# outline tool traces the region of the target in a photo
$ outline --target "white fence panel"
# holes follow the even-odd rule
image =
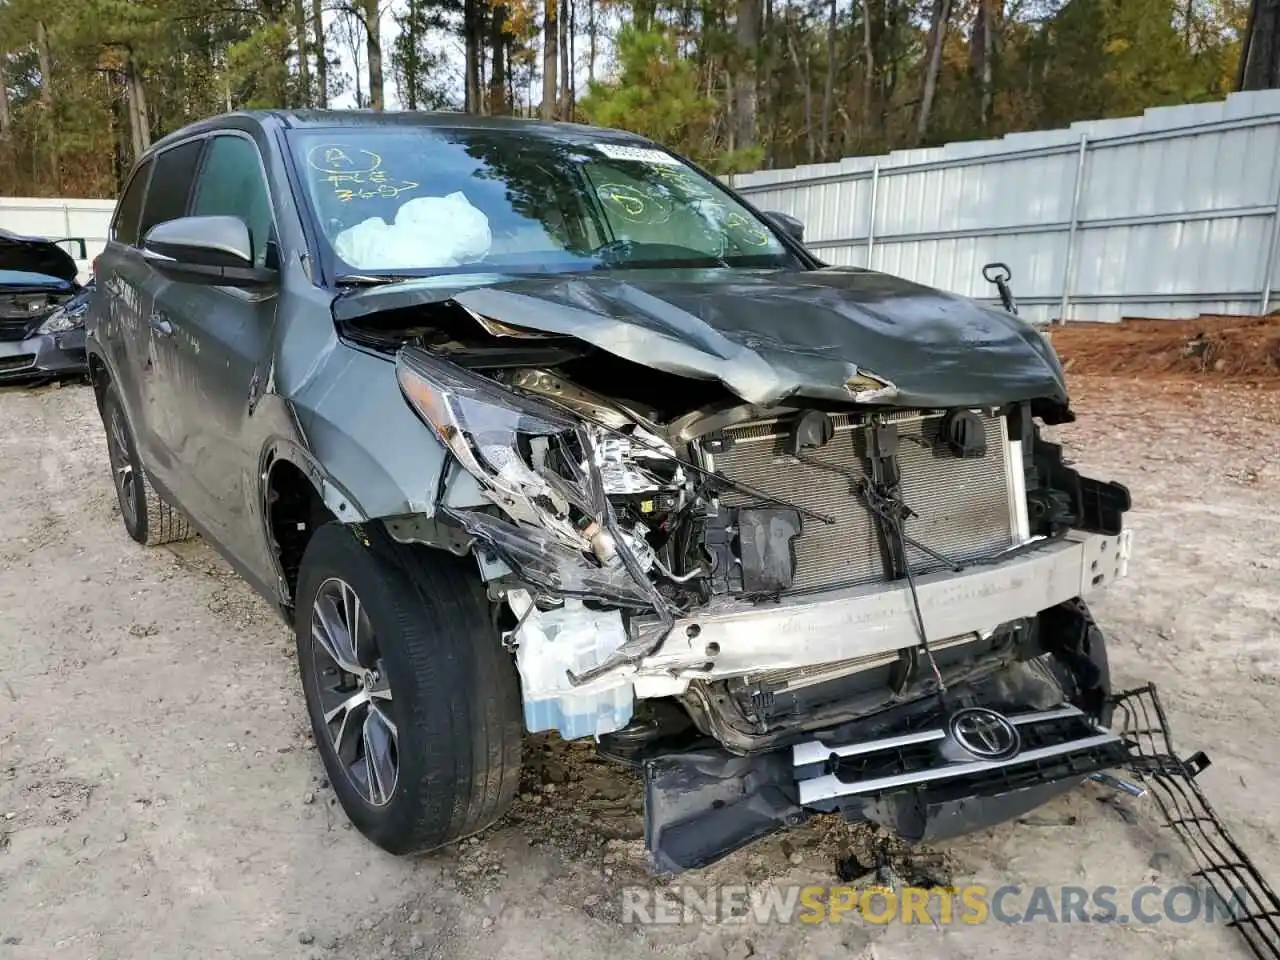
[[[1004,138],[736,176],[731,182],[760,208],[790,213],[806,223],[806,241],[818,256],[834,265],[865,266],[992,302],[996,294],[980,275],[982,264],[998,260],[1010,264],[1018,303],[1030,320],[1118,320],[1124,316],[1186,317],[1206,313],[1251,314],[1270,310],[1274,301],[1280,198],[1280,90],[1233,95],[1220,103],[1149,109],[1142,117],[1083,122],[1063,130],[1013,134]]]

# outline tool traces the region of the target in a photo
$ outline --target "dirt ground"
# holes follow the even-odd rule
[[[1270,315],[1261,317],[1207,316],[1184,320],[1154,319],[1131,319],[1118,323],[1073,323],[1048,328],[1053,342],[1069,373],[1096,375],[1140,375],[1146,378],[1178,378],[1192,375],[1207,379],[1274,384],[1280,383],[1280,316]]]
[[[109,482],[102,430],[87,387],[0,391],[0,867],[0,958],[201,958],[416,957],[509,960],[654,957],[920,958],[1245,957],[1239,937],[1220,925],[985,924],[977,925],[695,923],[658,927],[623,922],[621,888],[655,883],[642,869],[639,786],[631,776],[596,762],[590,750],[540,738],[531,742],[526,785],[509,819],[462,847],[410,860],[384,855],[346,826],[310,743],[289,633],[202,542],[144,551],[125,537]],[[1059,431],[1079,465],[1132,486],[1137,550],[1129,576],[1096,603],[1119,685],[1158,682],[1184,753],[1203,747],[1215,761],[1201,780],[1235,835],[1269,876],[1280,878],[1280,755],[1273,746],[1280,699],[1280,393],[1242,385],[1077,377],[1079,423]],[[1022,820],[913,857],[937,878],[989,884],[1112,885],[1124,895],[1149,882],[1170,886],[1186,882],[1187,863],[1146,800],[1127,800],[1090,784]],[[821,820],[770,839],[686,880],[693,883],[834,884],[837,857],[868,844],[867,831]]]

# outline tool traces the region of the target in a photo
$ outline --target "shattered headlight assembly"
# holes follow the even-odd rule
[[[66,332],[83,327],[87,313],[89,304],[87,300],[70,306],[60,306],[54,309],[37,329],[37,334],[52,334]]]
[[[494,382],[408,346],[397,355],[397,378],[406,399],[463,467],[479,481],[486,495],[512,522],[478,511],[443,508],[474,536],[488,544],[523,580],[555,592],[613,599],[624,603],[650,605],[655,590],[624,542],[621,548],[611,507],[604,492],[594,442],[585,425],[553,407],[507,389]]]

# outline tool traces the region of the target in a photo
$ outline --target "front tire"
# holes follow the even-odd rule
[[[303,555],[296,598],[295,631],[301,673],[315,740],[331,784],[349,819],[371,841],[394,855],[431,850],[484,829],[508,811],[518,786],[521,757],[521,703],[514,661],[501,645],[487,596],[473,566],[452,555],[396,543],[380,531],[331,523],[316,530]]]

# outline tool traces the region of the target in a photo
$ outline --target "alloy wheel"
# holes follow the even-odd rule
[[[136,477],[129,452],[128,435],[119,403],[110,403],[107,427],[107,440],[109,461],[120,507],[127,526],[132,530],[137,522]]]
[[[365,801],[374,806],[383,806],[392,799],[398,778],[398,728],[393,716],[392,695],[372,625],[356,591],[341,578],[329,578],[320,584],[314,600],[311,627],[311,657],[319,704],[332,746],[348,779]]]

